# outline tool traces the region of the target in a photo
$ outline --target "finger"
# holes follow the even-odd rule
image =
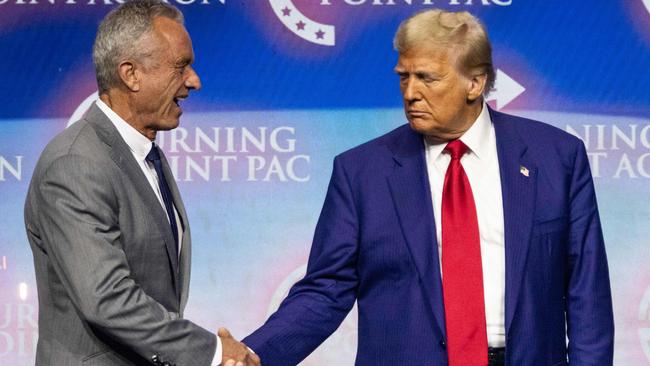
[[[235,361],[231,359],[230,359],[228,360],[227,360],[225,364],[222,366],[235,366]]]
[[[254,353],[250,352],[248,356],[252,363],[256,366],[260,366],[261,364],[261,360],[259,356]]]
[[[235,366],[245,366],[243,362],[239,361],[240,362],[237,362]]]
[[[228,329],[221,327],[223,328],[219,328],[218,333],[217,333],[220,338],[227,338],[232,337]]]

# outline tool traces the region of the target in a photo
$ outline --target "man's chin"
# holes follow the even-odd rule
[[[414,131],[422,135],[426,138],[428,142],[433,143],[439,143],[449,141],[460,137],[461,136],[447,131],[442,131],[434,127],[430,121],[425,121],[419,118],[410,118],[409,121],[410,128]]]
[[[170,120],[162,122],[159,124],[158,129],[160,131],[165,131],[172,130],[178,127],[180,123],[179,124],[179,119],[173,119],[175,120]]]
[[[423,118],[417,117],[408,117],[408,121],[411,128],[413,130],[416,132],[426,135],[429,131],[431,128],[430,123],[429,123],[425,120]]]

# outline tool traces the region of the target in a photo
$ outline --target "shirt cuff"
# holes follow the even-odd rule
[[[217,366],[221,365],[223,353],[222,344],[221,340],[219,336],[217,336],[217,344],[215,354],[213,359],[212,366]]]

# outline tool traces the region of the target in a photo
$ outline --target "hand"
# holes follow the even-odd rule
[[[251,349],[242,342],[243,345],[246,346],[246,347],[249,352],[248,357],[250,366],[262,366],[260,357]]]
[[[221,339],[223,351],[222,356],[222,366],[261,366],[261,360],[256,354],[249,350],[247,346],[233,338],[229,331],[225,328],[220,328],[217,334]]]

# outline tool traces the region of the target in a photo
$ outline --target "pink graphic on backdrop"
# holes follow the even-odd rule
[[[38,334],[38,306],[35,282],[25,274],[26,269],[19,266],[12,256],[1,256],[0,261],[0,275],[2,279],[0,286],[0,291],[3,295],[0,304],[0,364],[7,365],[21,365],[34,364],[34,358]]]
[[[636,0],[632,1],[626,2],[625,6],[629,17],[638,33],[640,38],[644,40],[648,44],[650,44],[650,0]]]
[[[650,282],[647,282],[647,286],[640,301],[639,306],[638,314],[639,326],[638,330],[639,334],[639,339],[641,346],[643,352],[647,361],[650,361]]]
[[[615,273],[621,277],[618,281],[614,282],[612,287],[617,330],[616,339],[616,360],[622,364],[647,364],[650,360],[650,275],[644,265],[642,264],[634,270]]]
[[[52,87],[49,96],[42,102],[40,114],[51,115],[66,119],[60,130],[62,130],[67,126],[69,118],[73,116],[81,116],[79,108],[82,103],[93,93],[97,92],[97,86],[94,69],[91,61],[90,48],[87,55],[79,55],[78,62],[70,65],[65,65],[59,68],[59,73],[63,74],[62,82],[58,85]],[[85,108],[87,109],[91,103],[86,103]]]
[[[348,315],[343,321],[335,333],[333,334],[308,357],[299,365],[303,366],[337,365],[353,359],[356,353],[358,332],[358,312],[356,303]],[[267,312],[267,317],[273,314],[287,295],[294,283],[303,278],[306,272],[307,265],[303,264],[296,268],[282,281],[273,294]]]
[[[498,110],[520,110],[529,109],[533,110],[544,109],[556,109],[558,103],[548,103],[548,95],[559,95],[560,91],[555,89],[546,78],[542,77],[529,63],[525,57],[512,49],[498,44],[493,44],[493,61],[497,75],[496,90],[494,90],[488,95],[487,100],[492,107]]]
[[[648,11],[649,14],[650,12],[650,0],[643,0],[643,2],[645,6]]]

